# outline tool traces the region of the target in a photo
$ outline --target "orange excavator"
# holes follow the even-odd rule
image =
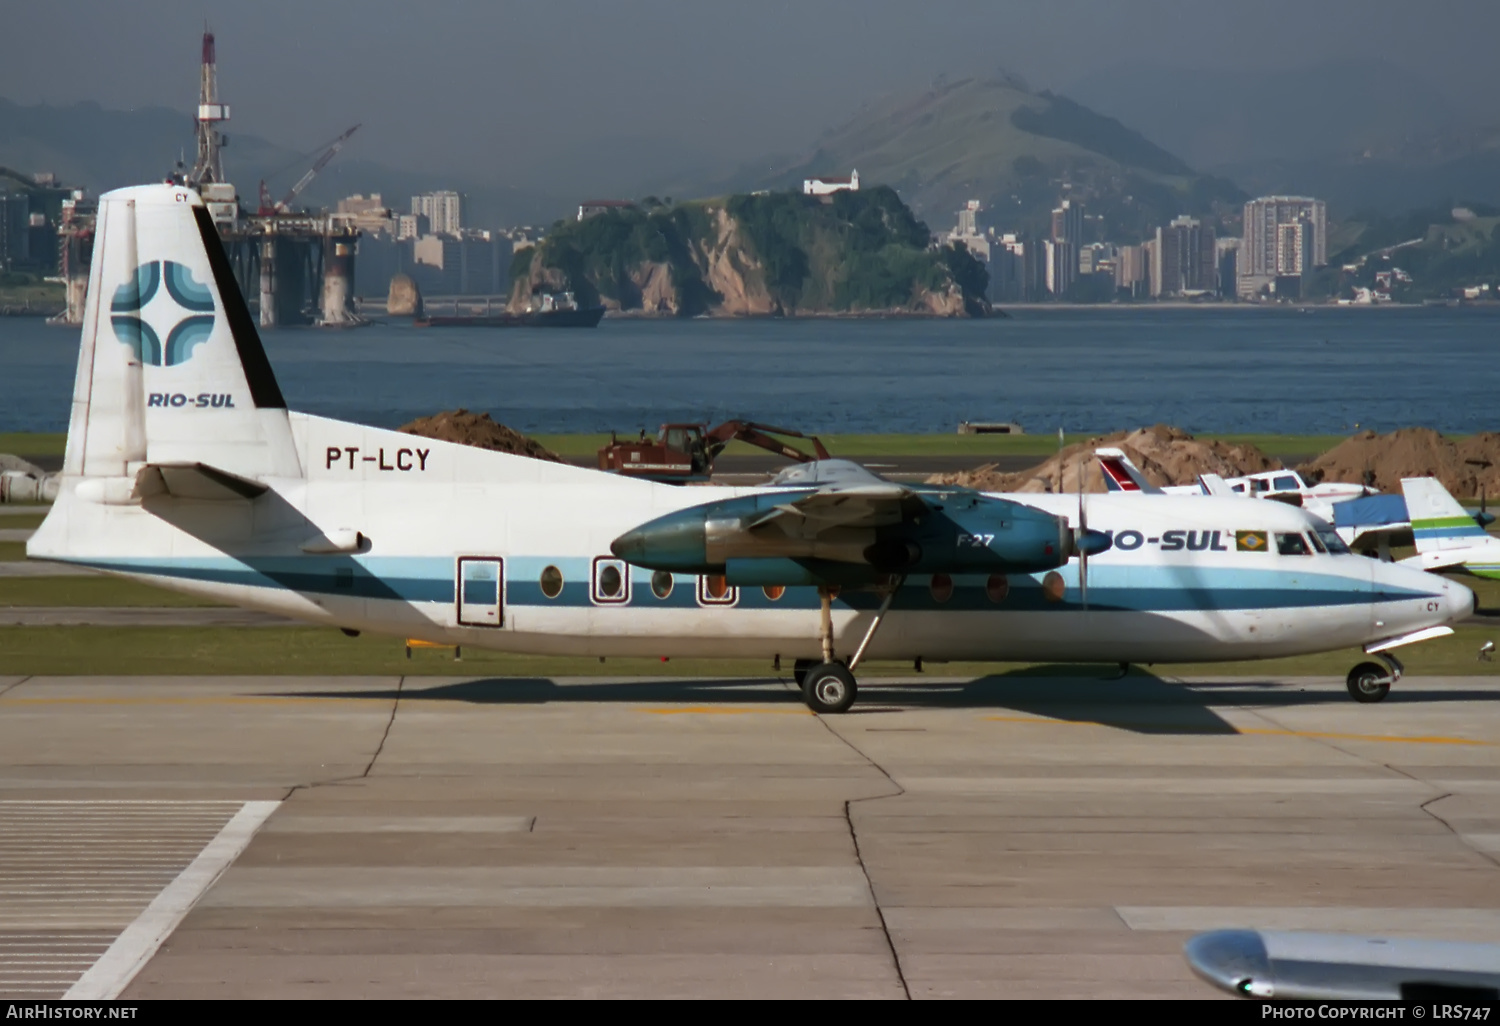
[[[714,461],[731,441],[742,441],[800,463],[831,458],[818,438],[797,431],[748,421],[730,420],[710,429],[704,424],[675,423],[662,425],[655,440],[647,439],[643,430],[638,440],[621,441],[612,433],[611,442],[598,451],[599,469],[624,475],[671,483],[705,480],[712,474]],[[811,455],[781,440],[776,435],[809,440],[815,451]]]

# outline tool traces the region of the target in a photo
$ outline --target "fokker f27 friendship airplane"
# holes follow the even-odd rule
[[[288,411],[216,233],[196,192],[167,184],[118,190],[102,197],[60,496],[27,548],[31,557],[86,566],[194,594],[342,628],[527,653],[605,655],[770,657],[792,659],[808,705],[821,712],[845,711],[856,698],[855,669],[863,659],[1179,662],[1282,656],[1360,646],[1380,657],[1351,671],[1350,692],[1362,702],[1382,699],[1401,670],[1389,649],[1446,633],[1475,606],[1470,590],[1422,572],[1349,555],[1326,524],[1293,507],[1253,500],[1137,495],[990,495],[955,487],[901,486],[841,460],[804,465],[759,488],[673,487]]]

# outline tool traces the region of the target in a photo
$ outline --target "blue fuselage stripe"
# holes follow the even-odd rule
[[[1439,597],[1436,593],[1373,585],[1366,579],[1301,571],[1181,565],[1142,567],[1101,567],[1091,570],[1089,608],[1101,611],[1169,612],[1286,609],[1370,604]],[[76,564],[107,570],[216,584],[289,589],[300,593],[410,602],[454,603],[455,595],[454,559],[441,557],[245,557],[233,558],[73,560]],[[676,575],[665,598],[653,593],[650,572],[632,568],[628,602],[596,602],[590,588],[590,561],[576,557],[505,559],[505,604],[520,607],[603,607],[688,609],[700,607],[697,577]],[[912,577],[896,595],[891,608],[901,611],[1052,611],[1078,608],[1080,598],[1074,566],[1062,571],[1068,589],[1060,602],[1047,599],[1038,576],[1010,575],[1008,592],[998,601],[991,599],[986,577],[955,577],[951,595],[941,602],[931,593],[929,577]],[[789,587],[775,600],[759,588],[738,588],[732,604],[743,609],[816,609],[819,601],[813,587]],[[875,609],[883,598],[875,592],[847,589],[838,594],[838,604],[855,609]],[[557,597],[548,598],[539,586],[540,567],[558,566],[566,582]]]

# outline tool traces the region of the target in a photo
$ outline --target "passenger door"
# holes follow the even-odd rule
[[[457,622],[462,626],[500,627],[504,625],[503,608],[503,560],[492,557],[460,557],[457,568]]]

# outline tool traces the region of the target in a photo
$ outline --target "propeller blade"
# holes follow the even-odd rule
[[[1080,549],[1080,583],[1081,597],[1084,610],[1088,610],[1088,562],[1089,550],[1086,544]],[[1083,489],[1082,475],[1080,470],[1078,495],[1079,509],[1079,530],[1081,539],[1088,539],[1086,505]]]

